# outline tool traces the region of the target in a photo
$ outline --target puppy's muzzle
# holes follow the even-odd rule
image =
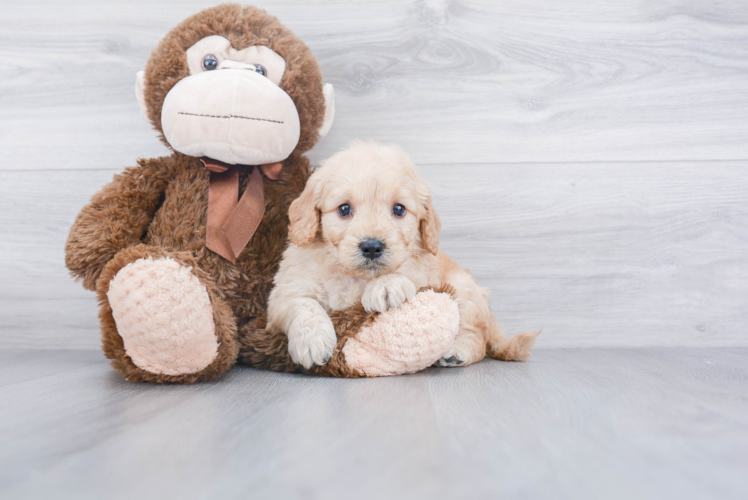
[[[359,245],[360,251],[364,258],[371,261],[375,260],[379,258],[383,255],[385,248],[385,244],[379,239],[370,239],[364,239]]]

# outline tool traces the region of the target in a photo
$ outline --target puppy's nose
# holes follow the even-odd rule
[[[379,258],[383,254],[385,247],[384,243],[378,239],[365,239],[360,243],[359,247],[362,254],[366,259],[373,260]]]

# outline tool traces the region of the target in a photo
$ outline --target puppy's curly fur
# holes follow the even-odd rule
[[[291,206],[289,236],[292,243],[285,251],[268,304],[268,329],[286,332],[291,359],[307,368],[325,364],[333,354],[337,341],[330,313],[347,309],[360,302],[366,311],[384,312],[411,299],[419,288],[449,285],[453,288],[460,315],[459,331],[452,347],[437,363],[442,366],[464,366],[482,360],[486,355],[503,360],[522,360],[528,357],[537,333],[522,333],[510,339],[506,338],[491,312],[486,289],[480,287],[466,270],[461,269],[438,248],[440,221],[432,206],[429,188],[407,156],[399,148],[371,143],[358,142],[329,159],[310,178],[303,193]],[[365,249],[366,242],[374,242],[376,252]]]

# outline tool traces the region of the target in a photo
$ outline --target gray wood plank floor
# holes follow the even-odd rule
[[[125,382],[110,368],[99,352],[3,350],[0,360],[0,497],[10,499],[35,498],[253,498],[398,498],[707,499],[745,499],[748,495],[748,348],[588,349],[539,349],[527,363],[504,363],[488,360],[464,369],[432,369],[412,376],[361,380],[322,379],[237,368],[217,382],[192,386],[152,386]]]

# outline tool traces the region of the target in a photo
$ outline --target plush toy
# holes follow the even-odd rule
[[[382,314],[366,313],[360,307],[333,314],[340,343],[328,363],[304,371],[290,361],[285,337],[265,331],[266,302],[287,240],[289,204],[301,193],[311,171],[305,154],[330,129],[334,116],[333,86],[323,84],[319,65],[305,44],[265,11],[252,7],[224,5],[201,11],[176,27],[163,39],[136,80],[136,92],[141,109],[173,153],[166,157],[139,160],[137,167],[127,169],[99,192],[77,217],[66,244],[66,264],[72,274],[99,297],[103,350],[114,366],[127,380],[188,383],[216,378],[238,362],[270,369],[349,377],[385,375],[412,372],[428,367],[450,348],[460,318],[449,290],[425,290],[401,307]]]

